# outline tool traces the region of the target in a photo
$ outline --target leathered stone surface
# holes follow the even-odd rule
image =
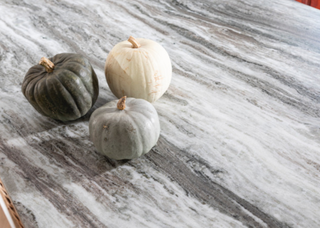
[[[3,1],[0,5],[0,175],[26,227],[215,227],[320,227],[320,75],[320,11],[292,0],[270,1],[232,0],[228,1],[208,0],[191,1],[179,0],[94,1],[39,0]],[[104,64],[111,47],[130,36],[152,39],[160,43],[170,55],[173,67],[172,82],[167,92],[154,105],[160,115],[161,135],[158,144],[147,154],[137,159],[124,161],[116,161],[100,155],[89,140],[88,121],[93,111],[107,102],[116,99],[109,89],[104,76]],[[91,111],[79,120],[64,123],[39,115],[22,95],[21,86],[25,73],[43,57],[50,57],[63,52],[82,54],[89,59],[99,79],[100,89],[99,98]]]

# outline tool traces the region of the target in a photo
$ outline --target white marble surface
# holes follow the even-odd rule
[[[14,201],[26,227],[301,227],[316,228],[320,226],[320,11],[291,0],[271,1],[232,0],[226,1],[211,0],[191,1],[182,0],[138,1],[74,1],[56,0],[50,1],[20,0],[11,1],[0,0],[0,176]],[[159,114],[162,130],[158,145],[148,154],[132,161],[118,162],[106,158],[98,154],[89,140],[88,124],[89,114],[78,121],[63,123],[42,116],[36,112],[21,93],[21,84],[27,70],[43,56],[49,57],[62,52],[76,52],[88,57],[98,76],[100,84],[100,95],[94,109],[115,98],[108,88],[103,71],[105,59],[113,46],[131,35],[155,40],[165,47],[172,60],[173,68],[173,80],[166,94],[154,104]]]

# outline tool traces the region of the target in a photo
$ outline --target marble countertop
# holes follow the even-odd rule
[[[1,0],[0,12],[0,176],[8,190],[26,227],[220,227],[301,227],[316,228],[320,226],[320,11],[292,0],[233,0],[227,1],[209,0],[189,1],[185,0],[133,1],[100,0],[80,1],[55,0],[49,1],[37,0]],[[104,62],[111,48],[119,42],[128,39],[129,35],[156,40],[167,50],[172,60],[173,70],[172,82],[167,92],[154,105],[160,115],[161,135],[157,146],[149,153],[137,159],[126,161],[111,160],[97,153],[89,140],[88,121],[91,113],[76,121],[65,123],[44,117],[37,113],[24,97],[21,91],[21,84],[28,69],[39,61],[42,56],[50,57],[63,52],[75,52],[88,57],[98,75],[100,86],[100,94],[93,110],[110,101],[116,99],[109,89],[104,76]]]

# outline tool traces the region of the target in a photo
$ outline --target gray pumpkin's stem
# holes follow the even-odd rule
[[[128,40],[132,45],[132,48],[139,48],[141,46],[138,42],[134,37],[130,36]]]
[[[121,98],[120,98],[117,104],[117,108],[120,110],[124,110],[126,107],[125,103],[126,101],[126,96],[125,96]]]
[[[44,57],[42,57],[39,63],[40,65],[44,66],[47,72],[49,73],[53,72],[54,66],[54,64],[48,59]]]

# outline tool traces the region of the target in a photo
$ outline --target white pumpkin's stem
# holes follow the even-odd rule
[[[130,36],[128,40],[132,45],[132,48],[139,48],[141,46],[138,42],[134,37]]]
[[[40,65],[44,66],[47,72],[49,73],[53,72],[54,66],[54,64],[48,59],[44,57],[42,57],[39,63]]]
[[[120,110],[124,110],[126,107],[126,103],[125,105],[126,101],[126,96],[125,96],[121,98],[120,98],[117,104],[117,108]]]

